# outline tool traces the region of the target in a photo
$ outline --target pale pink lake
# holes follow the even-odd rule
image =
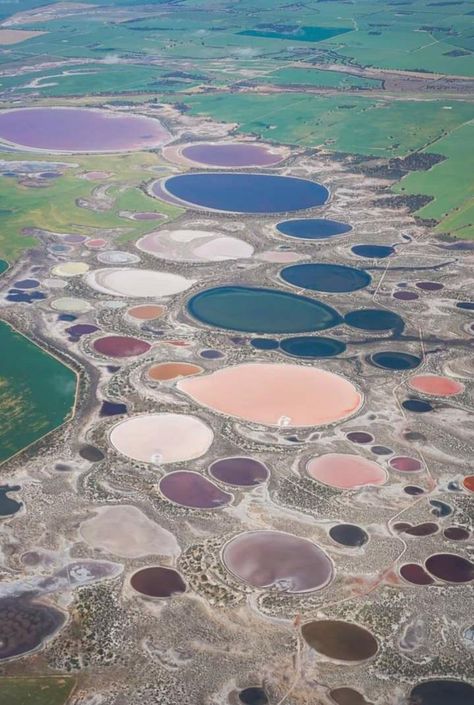
[[[299,365],[272,363],[249,363],[221,369],[211,374],[180,380],[177,385],[179,389],[189,395],[199,403],[221,413],[266,425],[297,426],[311,426],[331,423],[350,416],[359,409],[362,403],[362,397],[353,384],[336,374],[314,367]]]
[[[312,478],[330,486],[342,489],[350,489],[367,485],[379,485],[385,483],[387,479],[387,473],[379,464],[362,456],[348,454],[330,453],[310,459],[307,465],[307,472]]]

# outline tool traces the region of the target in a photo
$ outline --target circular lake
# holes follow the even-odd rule
[[[127,418],[113,427],[110,432],[110,443],[118,452],[130,458],[141,462],[158,464],[187,461],[200,457],[209,449],[214,437],[212,430],[202,421],[194,416],[190,415],[170,413],[156,413],[154,414],[143,414]]]
[[[318,263],[307,263],[289,266],[280,271],[281,278],[286,282],[296,287],[300,288],[329,293],[342,293],[355,291],[366,287],[371,281],[371,276],[363,270],[347,266],[342,265]]]
[[[250,174],[219,172],[189,173],[167,178],[163,184],[156,182],[152,187],[152,193],[158,195],[162,185],[167,194],[187,205],[201,209],[241,213],[279,213],[311,208],[323,205],[329,197],[329,191],[320,184],[302,178],[262,174]]]
[[[107,110],[61,107],[35,107],[0,111],[0,139],[28,149],[62,152],[100,152],[133,151],[158,147],[171,138],[170,134],[158,120],[140,115],[114,112]]]
[[[303,593],[324,588],[333,578],[333,567],[329,558],[323,550],[309,540],[286,533],[272,530],[258,530],[240,534],[227,543],[223,549],[222,558],[225,566],[234,576],[255,588],[276,588],[291,594]]]
[[[189,160],[199,164],[217,167],[236,167],[269,166],[274,165],[282,161],[283,157],[282,154],[272,150],[265,144],[237,143],[201,143],[185,146],[180,150],[182,156]]]
[[[352,327],[364,330],[377,331],[393,330],[398,333],[402,332],[404,328],[404,323],[402,318],[395,312],[384,309],[360,309],[347,313],[344,319],[347,324]]]
[[[392,246],[375,245],[365,244],[359,244],[361,245],[356,245],[351,248],[352,252],[359,257],[375,259],[381,258],[385,258],[393,254],[395,250]]]
[[[226,286],[203,290],[189,300],[187,307],[193,317],[205,324],[229,330],[257,333],[297,333],[323,330],[339,324],[343,319],[336,310],[319,301],[276,289],[271,289],[241,286]]]
[[[294,219],[281,222],[277,224],[276,229],[281,233],[287,236],[296,238],[313,240],[329,238],[336,235],[340,235],[348,232],[352,230],[352,226],[348,224],[333,220],[325,219],[312,219]]]
[[[130,583],[134,590],[147,597],[164,598],[177,594],[185,592],[186,588],[186,584],[181,576],[176,570],[162,566],[151,566],[139,570],[131,576]]]
[[[270,474],[268,468],[261,462],[255,459],[248,457],[229,457],[217,460],[210,465],[209,472],[214,479],[227,484],[244,487],[254,487],[266,481]]]
[[[430,395],[443,397],[448,396],[453,396],[459,394],[464,391],[464,385],[456,380],[448,377],[432,374],[428,374],[424,375],[419,375],[412,377],[409,381],[409,386],[417,391]]]
[[[454,680],[432,680],[420,683],[411,690],[409,702],[419,705],[474,705],[474,687],[470,684],[466,682]]]
[[[376,366],[384,369],[397,370],[415,369],[421,362],[421,358],[417,356],[408,353],[397,351],[382,351],[372,354],[370,357],[370,361]]]
[[[369,485],[377,485],[384,484],[387,479],[387,472],[377,463],[358,455],[335,453],[329,453],[311,458],[307,464],[307,472],[314,479],[327,485],[340,489],[352,489]]]
[[[305,358],[311,359],[318,358],[330,357],[338,355],[346,350],[346,343],[333,338],[306,336],[301,337],[287,338],[282,340],[279,346],[283,352],[292,357]]]
[[[378,645],[377,641],[370,631],[358,625],[348,622],[328,619],[315,621],[307,623],[302,626],[302,636],[311,648],[328,657],[343,661],[353,662],[366,660],[374,656],[378,650]]]

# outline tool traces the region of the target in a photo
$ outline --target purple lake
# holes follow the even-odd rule
[[[232,495],[223,491],[212,482],[198,473],[189,471],[177,471],[165,475],[161,480],[159,486],[162,493],[166,498],[179,505],[191,508],[196,508],[207,509],[218,508],[227,505],[232,499]]]
[[[159,146],[169,138],[169,134],[159,121],[145,116],[92,109],[38,107],[0,111],[0,139],[29,148],[70,152],[108,152],[146,149]]]
[[[282,155],[270,152],[265,145],[237,143],[233,144],[217,144],[207,143],[205,144],[197,144],[184,147],[181,152],[184,157],[198,163],[211,166],[230,167],[261,166],[267,166],[276,164],[282,161]]]
[[[209,471],[214,478],[225,483],[237,486],[249,487],[254,486],[266,481],[269,476],[269,472],[266,466],[262,463],[250,457],[231,457],[218,460],[211,464]]]
[[[240,534],[227,543],[222,553],[222,559],[228,570],[241,580],[256,588],[275,587],[289,593],[297,593],[321,589],[329,583],[333,576],[333,569],[331,561],[324,551],[311,541],[283,532],[268,530],[259,530]]]

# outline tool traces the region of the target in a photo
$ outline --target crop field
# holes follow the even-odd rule
[[[0,692],[6,705],[65,705],[74,687],[74,679],[69,677],[52,677],[0,677]]]
[[[432,201],[416,213],[427,220],[432,218],[440,221],[437,230],[466,238],[474,238],[474,188],[472,182],[472,165],[474,161],[474,125],[472,121],[454,130],[448,135],[430,145],[426,151],[443,155],[446,160],[437,164],[427,172],[412,172],[401,181],[396,190],[401,193],[426,194],[433,197]]]
[[[258,135],[276,142],[311,147],[323,147],[333,151],[384,157],[404,156],[413,151],[421,149],[474,117],[474,105],[467,102],[454,101],[448,105],[442,101],[388,101],[352,96],[343,97],[312,96],[301,93],[266,95],[247,94],[203,95],[186,97],[185,101],[194,114],[207,115],[222,121],[238,123],[238,132]]]

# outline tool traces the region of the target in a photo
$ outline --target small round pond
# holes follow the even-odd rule
[[[151,566],[139,570],[131,576],[130,583],[134,590],[147,597],[160,598],[165,598],[185,592],[186,585],[181,575],[174,569],[162,566]]]
[[[277,224],[276,229],[281,233],[290,237],[312,240],[324,239],[349,232],[353,229],[349,224],[329,219],[294,219],[281,222]]]

